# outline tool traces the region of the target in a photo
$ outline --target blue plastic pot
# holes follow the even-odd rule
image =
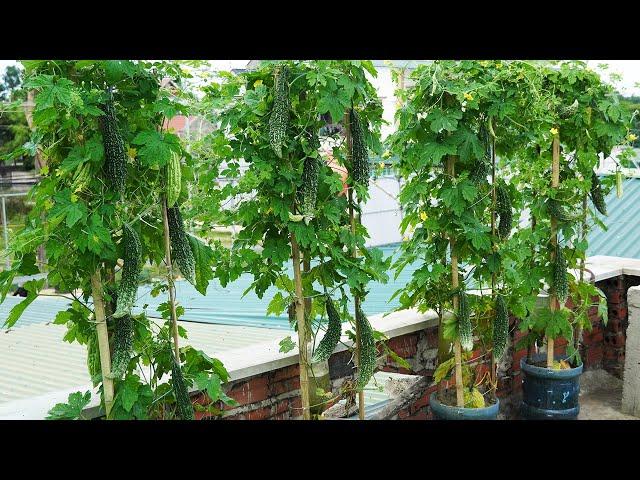
[[[521,370],[523,377],[523,402],[521,406],[521,413],[524,418],[529,419],[573,420],[577,418],[580,410],[579,402],[580,382],[580,376],[583,370],[583,365],[574,368],[563,370],[554,370],[528,364],[525,357],[520,362]],[[532,361],[537,362],[546,359],[546,355],[535,355]],[[558,361],[564,357],[557,357]]]
[[[435,418],[442,420],[496,420],[499,410],[499,401],[497,398],[495,403],[485,408],[466,408],[450,406],[442,404],[437,398],[437,392],[433,392],[430,397],[430,406]]]

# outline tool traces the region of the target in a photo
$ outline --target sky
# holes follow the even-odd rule
[[[597,69],[599,64],[608,64],[608,68],[602,72],[604,78],[609,79],[611,73],[619,74],[622,78],[620,82],[615,82],[618,89],[623,95],[640,95],[640,60],[589,60],[588,63],[592,68]],[[242,68],[247,64],[248,60],[212,60],[211,62],[215,70],[229,70],[233,68]],[[15,60],[0,60],[0,76],[4,73],[5,68],[9,65],[17,64]]]

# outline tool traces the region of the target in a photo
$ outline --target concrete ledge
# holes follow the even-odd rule
[[[640,286],[629,288],[627,295],[629,325],[628,323],[625,353],[625,362],[623,380],[622,411],[627,414],[640,417]]]

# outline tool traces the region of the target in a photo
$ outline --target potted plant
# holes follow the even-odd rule
[[[514,255],[508,241],[514,221],[512,204],[518,191],[496,173],[496,152],[507,161],[520,144],[521,122],[526,122],[530,109],[517,80],[538,81],[536,66],[522,62],[467,61],[438,61],[419,67],[413,73],[414,86],[398,93],[404,105],[397,112],[398,129],[392,138],[392,147],[400,158],[399,168],[405,180],[400,196],[404,217],[400,227],[411,234],[401,246],[401,255],[395,265],[398,272],[419,258],[424,264],[414,272],[408,284],[393,295],[399,295],[400,309],[416,308],[420,311],[435,309],[440,318],[438,367],[434,379],[440,388],[431,397],[432,411],[440,418],[496,418],[499,406],[496,394],[495,362],[490,358],[495,350],[495,361],[503,352],[508,326],[508,307],[523,310],[517,293],[521,280],[514,276]],[[489,375],[473,375],[468,363],[491,363]],[[509,110],[519,121],[510,121],[500,110]],[[452,375],[455,380],[455,391],[443,382]],[[481,342],[476,350],[474,344],[474,335]]]
[[[523,377],[523,400],[521,412],[526,419],[576,419],[579,412],[579,381],[583,366],[579,353],[580,331],[592,328],[587,313],[596,298],[599,314],[606,312],[606,298],[592,283],[584,280],[588,217],[601,225],[597,214],[606,214],[603,188],[596,172],[600,155],[608,158],[612,148],[620,143],[628,131],[628,117],[617,101],[611,86],[606,84],[581,61],[542,66],[543,88],[539,94],[548,107],[540,118],[535,149],[530,150],[520,178],[528,187],[528,201],[533,220],[530,229],[532,258],[543,273],[541,285],[548,285],[548,301],[522,322],[520,328],[528,334],[520,345],[527,345],[529,353],[521,362]],[[567,341],[566,351],[556,348],[556,341],[559,337]],[[533,346],[539,346],[545,340],[545,352],[535,352]],[[571,293],[573,310],[566,304]],[[587,207],[589,197],[594,208]],[[571,272],[577,268],[578,278]]]

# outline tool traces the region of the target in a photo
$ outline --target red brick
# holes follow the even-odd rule
[[[420,411],[410,416],[405,418],[405,420],[427,420],[427,412],[425,411]]]
[[[595,346],[587,349],[584,361],[586,367],[591,367],[598,366],[602,363],[603,357],[603,348],[600,346]]]
[[[527,349],[523,349],[518,351],[513,354],[512,365],[512,370],[517,371],[521,370],[520,369],[520,361],[521,359],[526,357],[527,355]]]
[[[604,338],[605,344],[609,347],[617,348],[621,348],[625,346],[626,342],[626,338],[622,332],[618,332],[616,333],[607,333]]]
[[[416,410],[420,409],[429,405],[429,399],[430,393],[426,393],[421,397],[413,403],[412,408]]]
[[[618,305],[610,305],[609,308],[609,315],[610,319],[623,319],[627,318],[628,312],[627,308],[621,304],[616,304]]]
[[[270,384],[270,392],[272,396],[277,396],[287,392],[291,392],[296,390],[300,388],[300,378],[293,378],[284,380]]]
[[[263,420],[269,418],[271,415],[271,407],[264,407],[248,412],[247,417],[248,420]]]
[[[602,329],[595,329],[590,332],[583,332],[582,340],[582,344],[586,346],[592,346],[597,344],[601,344],[604,340],[604,335]]]
[[[270,394],[268,380],[266,376],[259,376],[252,378],[249,382],[249,393],[248,395],[249,403],[253,403],[265,400],[269,398]]]
[[[617,304],[622,302],[625,301],[623,292],[618,290],[616,290],[607,295],[607,302],[610,304]]]
[[[234,388],[228,391],[227,395],[237,401],[241,405],[245,405],[249,403],[249,392],[248,383],[244,382],[242,388]]]
[[[439,344],[438,337],[438,332],[437,328],[431,328],[426,330],[425,331],[426,337],[427,347],[432,349],[437,348],[438,348]]]
[[[295,364],[288,367],[283,368],[275,370],[273,374],[272,380],[275,382],[286,379],[298,377],[299,379],[299,365]]]

